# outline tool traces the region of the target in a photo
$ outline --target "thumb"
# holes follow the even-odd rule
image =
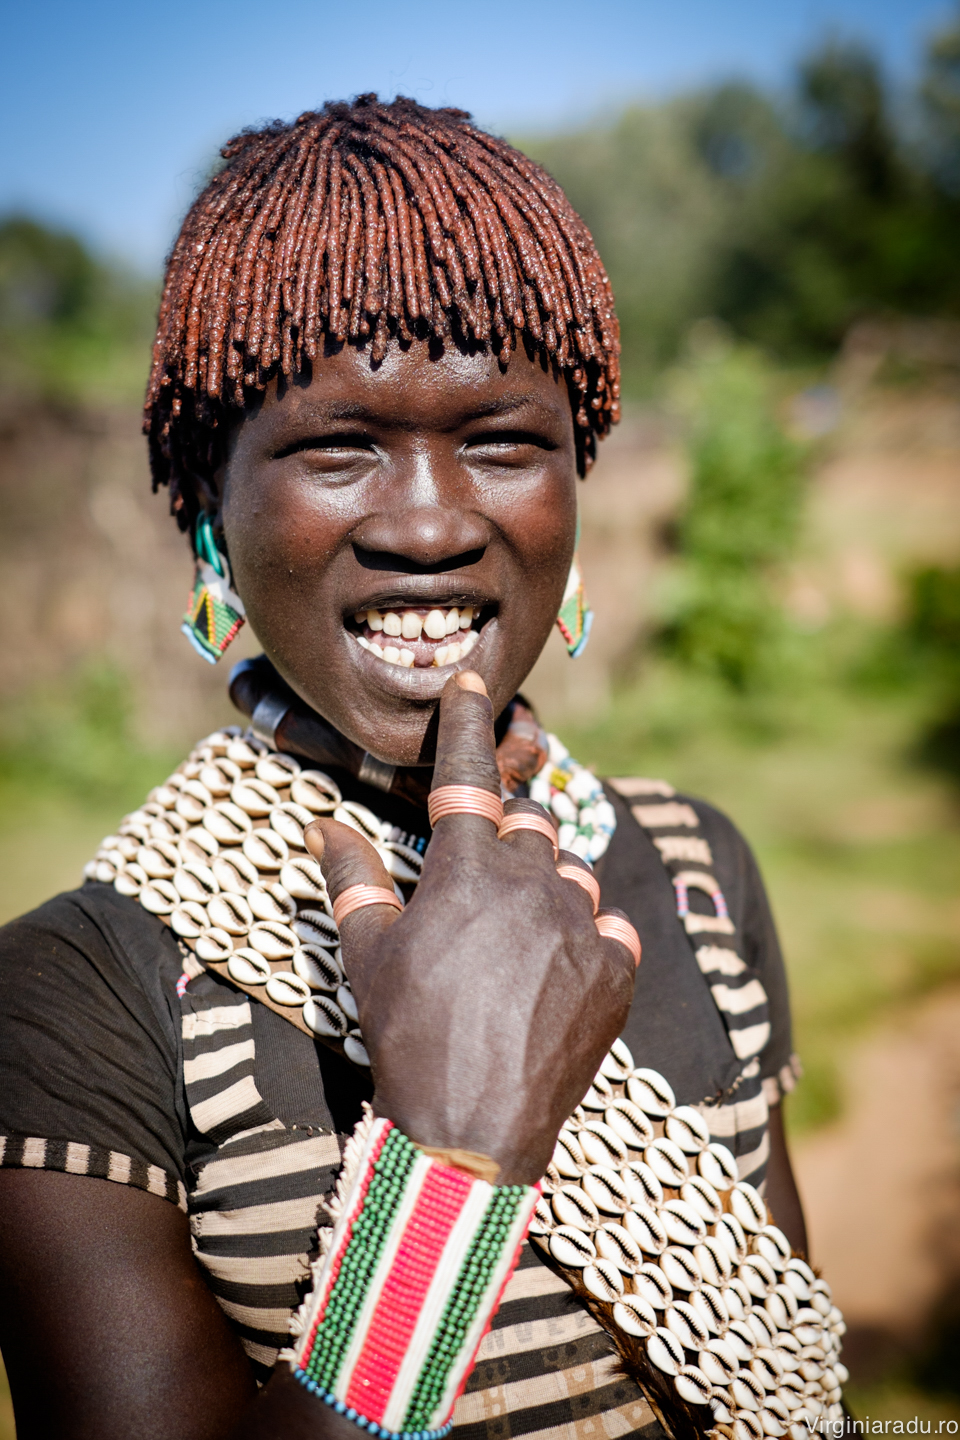
[[[304,829],[304,838],[307,849],[321,865],[331,902],[335,902],[348,888],[356,885],[373,886],[395,895],[394,884],[375,848],[365,837],[349,826],[329,818],[316,819]],[[388,903],[368,905],[345,916],[341,925],[341,943],[344,948],[344,962],[349,972],[351,954],[364,949],[398,919],[398,911]]]

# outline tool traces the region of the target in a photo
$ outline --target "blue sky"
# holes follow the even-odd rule
[[[146,267],[157,266],[218,144],[242,126],[273,116],[290,117],[327,99],[374,89],[388,97],[400,90],[431,104],[452,103],[472,111],[481,122],[500,131],[543,129],[593,114],[629,98],[654,98],[719,79],[742,75],[774,88],[786,84],[796,56],[830,33],[872,42],[893,76],[906,81],[915,71],[925,37],[956,12],[946,0],[555,0],[366,0],[284,0],[283,5],[251,0],[46,0],[0,0],[0,213],[18,207],[77,229],[96,244]]]

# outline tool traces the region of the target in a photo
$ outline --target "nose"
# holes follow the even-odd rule
[[[445,476],[442,460],[423,452],[397,468],[381,492],[379,503],[354,531],[352,539],[357,559],[367,568],[402,573],[439,573],[479,562],[491,538],[491,523],[475,510],[475,496],[453,475]]]

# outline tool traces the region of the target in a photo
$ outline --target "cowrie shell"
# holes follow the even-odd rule
[[[281,803],[281,798],[273,786],[253,777],[244,777],[232,787],[230,797],[232,802],[251,817],[266,817],[274,807]]]
[[[724,1247],[734,1263],[739,1264],[745,1258],[747,1251],[746,1237],[742,1227],[736,1217],[730,1214],[724,1214],[717,1223],[715,1229],[715,1237]]]
[[[580,1108],[593,1112],[604,1111],[610,1099],[609,1093],[598,1090],[592,1083],[580,1103]]]
[[[754,1337],[758,1347],[769,1347],[776,1330],[770,1317],[762,1306],[754,1306],[749,1311],[746,1317],[745,1322]]]
[[[252,828],[250,818],[246,812],[229,800],[217,802],[204,814],[202,824],[221,845],[239,845]]]
[[[254,923],[253,913],[246,899],[240,895],[229,893],[216,896],[209,903],[207,910],[211,924],[233,935],[246,935]]]
[[[302,1005],[311,998],[308,984],[292,971],[275,971],[266,984],[266,994],[277,1003],[285,1006]]]
[[[193,825],[200,823],[206,811],[213,802],[214,798],[207,789],[197,780],[190,780],[183,788],[177,798],[175,810],[188,824]]]
[[[756,1353],[750,1362],[749,1368],[766,1390],[771,1391],[775,1390],[783,1373],[783,1367],[774,1350],[769,1347],[761,1347]]]
[[[645,1149],[643,1158],[645,1162],[663,1184],[672,1188],[679,1188],[690,1172],[684,1154],[672,1141],[662,1138],[655,1141]]]
[[[692,1293],[690,1301],[701,1320],[712,1334],[722,1335],[726,1329],[729,1322],[729,1316],[722,1295],[718,1289],[705,1283],[700,1290]]]
[[[292,857],[280,870],[280,882],[289,894],[297,899],[315,901],[326,907],[328,900],[326,886],[320,865],[309,856]]]
[[[334,819],[349,826],[363,835],[372,842],[380,842],[384,837],[384,824],[369,808],[350,800],[341,802],[334,811]]]
[[[304,830],[314,819],[313,814],[306,808],[293,802],[285,802],[270,811],[269,818],[271,828],[284,839],[291,848],[299,850],[305,849]]]
[[[260,885],[251,887],[246,896],[246,900],[254,915],[259,919],[286,923],[296,915],[296,903],[279,882],[265,882]]]
[[[113,883],[118,873],[118,866],[104,857],[95,861],[93,878],[102,883],[109,884]],[[120,869],[126,863],[120,858]]]
[[[731,1211],[746,1231],[757,1232],[764,1228],[769,1222],[765,1203],[755,1188],[746,1182],[739,1182],[731,1189],[729,1198]]]
[[[219,892],[219,886],[211,867],[198,863],[181,866],[172,877],[173,883],[179,894],[184,900],[205,903]]]
[[[625,1274],[634,1274],[644,1262],[640,1248],[623,1226],[608,1221],[596,1230],[593,1237],[597,1252],[600,1257],[613,1263]]]
[[[615,1300],[623,1293],[624,1283],[617,1265],[606,1259],[598,1259],[583,1269],[582,1277],[585,1288],[597,1298],[609,1303]]]
[[[811,1292],[810,1305],[820,1314],[826,1318],[829,1314],[832,1307],[831,1299],[829,1295],[818,1291],[811,1287]]]
[[[620,1176],[626,1187],[632,1204],[657,1207],[663,1202],[663,1186],[651,1168],[642,1161],[635,1161],[620,1169]]]
[[[732,1277],[721,1289],[725,1304],[732,1320],[744,1321],[746,1315],[751,1312],[753,1302],[750,1294],[743,1282],[736,1277]]]
[[[723,1338],[737,1356],[741,1363],[747,1363],[757,1347],[754,1335],[742,1318],[732,1320]],[[724,1300],[730,1310],[728,1294],[724,1291]]]
[[[325,995],[311,997],[303,1006],[303,1019],[313,1033],[323,1036],[340,1038],[346,1035],[348,1028],[347,1018],[333,999]]]
[[[665,1136],[687,1154],[695,1154],[706,1148],[710,1142],[710,1135],[706,1122],[697,1110],[690,1106],[676,1107],[666,1118],[665,1123]]]
[[[246,985],[257,985],[264,984],[270,979],[271,971],[269,962],[257,952],[247,948],[242,948],[233,952],[227,963],[228,974],[238,983]]]
[[[330,777],[323,772],[312,770],[303,770],[292,782],[290,788],[290,797],[292,802],[315,814],[333,813],[340,804],[342,797],[339,789]]]
[[[733,1433],[732,1440],[762,1440],[763,1430],[757,1415],[752,1413],[748,1410],[741,1409],[736,1415],[731,1428]]]
[[[643,1337],[651,1335],[657,1327],[657,1316],[654,1307],[637,1294],[623,1295],[614,1306],[612,1319],[619,1329],[632,1336]]]
[[[698,1354],[698,1365],[714,1385],[727,1386],[738,1371],[740,1362],[732,1347],[722,1339],[712,1339]]]
[[[225,930],[215,927],[206,931],[195,942],[196,953],[200,959],[207,961],[214,962],[226,960],[233,950],[233,938]]]
[[[554,1219],[550,1201],[542,1193],[536,1201],[529,1228],[530,1234],[537,1236],[547,1236],[554,1227]]]
[[[559,1225],[570,1226],[590,1234],[600,1224],[600,1218],[597,1208],[590,1197],[578,1186],[564,1185],[552,1195],[553,1212]]]
[[[787,1286],[779,1285],[764,1299],[764,1307],[779,1330],[788,1331],[792,1325],[793,1319],[796,1314],[798,1303],[796,1298]]]
[[[219,852],[219,842],[202,826],[194,826],[188,830],[175,842],[182,861],[187,864],[199,863],[210,866],[212,860]]]
[[[789,1412],[786,1412],[786,1407],[780,1407],[773,1396],[768,1396],[767,1401],[758,1414],[765,1436],[780,1437],[785,1436],[790,1426]],[[781,1408],[785,1412],[782,1417],[780,1413]]]
[[[169,915],[180,903],[181,897],[169,880],[157,878],[142,887],[139,893],[140,904],[151,913],[158,915]]]
[[[674,1387],[682,1399],[688,1403],[699,1405],[707,1405],[712,1395],[712,1385],[708,1378],[697,1366],[684,1365],[674,1380]]]
[[[182,816],[173,811],[169,811],[151,820],[148,827],[148,834],[146,838],[151,839],[171,840],[175,842],[188,830],[188,823]]]
[[[282,960],[292,956],[297,947],[297,937],[289,927],[275,922],[262,922],[251,928],[248,945],[270,960]]]
[[[222,852],[214,858],[210,866],[223,892],[246,895],[251,887],[259,882],[259,873],[256,868],[239,849],[231,849]]]
[[[194,902],[185,902],[172,912],[170,918],[171,927],[176,934],[186,939],[195,939],[214,923],[208,916],[207,909],[201,904]]]
[[[601,1121],[591,1121],[578,1132],[578,1140],[585,1158],[590,1165],[613,1166],[621,1166],[627,1161],[627,1149],[620,1137]]]
[[[735,1158],[726,1146],[713,1142],[697,1155],[697,1168],[701,1176],[705,1179],[718,1191],[722,1192],[730,1189],[738,1180],[738,1170]]]
[[[634,1278],[634,1289],[645,1301],[659,1311],[664,1310],[673,1301],[673,1289],[667,1277],[657,1264],[645,1263],[636,1274]]]
[[[359,1066],[369,1067],[371,1062],[368,1052],[359,1033],[350,1032],[344,1040],[344,1052],[347,1058]]]
[[[179,794],[179,787],[175,787],[168,782],[155,788],[148,793],[148,803],[158,806],[163,810],[173,809]],[[182,781],[182,776],[176,778]]]
[[[289,785],[302,768],[299,762],[292,756],[273,752],[264,756],[257,761],[255,767],[255,776],[271,787],[284,787]]]
[[[598,1165],[593,1166],[584,1173],[581,1179],[582,1188],[600,1210],[608,1214],[621,1215],[629,1206],[629,1195],[618,1173],[610,1167]]]
[[[343,974],[333,954],[319,947],[304,945],[295,952],[292,961],[294,971],[313,988],[328,992],[334,992],[343,984]]]
[[[801,1347],[795,1336],[789,1330],[778,1329],[774,1335],[771,1343],[778,1355],[785,1372],[792,1372],[796,1370],[799,1364]],[[772,1320],[776,1325],[777,1319],[765,1302],[765,1307]]]
[[[120,894],[132,897],[139,895],[142,887],[148,880],[146,873],[136,862],[128,862],[122,873],[117,876],[114,882],[114,887]]]
[[[791,1246],[785,1235],[775,1226],[767,1225],[753,1237],[751,1244],[752,1251],[761,1256],[778,1272],[783,1270],[787,1262],[791,1257]]]
[[[731,1395],[738,1409],[754,1412],[759,1411],[765,1397],[765,1391],[763,1386],[757,1378],[748,1370],[741,1369],[738,1374],[730,1383],[730,1389]]]
[[[675,1244],[691,1246],[706,1238],[706,1227],[702,1218],[691,1205],[682,1200],[670,1200],[660,1207],[659,1218],[668,1236]]]
[[[794,1273],[801,1277],[811,1289],[817,1284],[817,1278],[809,1265],[801,1257],[791,1257],[787,1262],[785,1268],[786,1272]]]
[[[656,1118],[662,1118],[672,1111],[676,1103],[674,1092],[662,1075],[650,1069],[640,1068],[633,1071],[626,1084],[628,1098],[649,1116]]]
[[[685,1349],[698,1350],[704,1347],[709,1339],[709,1331],[690,1304],[683,1301],[677,1301],[665,1312],[665,1324],[677,1338]]]
[[[623,1226],[639,1247],[648,1254],[659,1255],[667,1248],[670,1240],[657,1214],[651,1208],[634,1206],[623,1216]]]
[[[728,1281],[732,1273],[732,1261],[729,1252],[722,1242],[712,1236],[707,1236],[701,1243],[694,1247],[694,1255],[706,1283],[718,1288]]]
[[[226,757],[235,763],[244,771],[253,769],[257,761],[267,748],[263,743],[253,738],[232,738],[226,748]]]
[[[355,1024],[359,1022],[359,1018],[356,1001],[351,989],[347,983],[342,983],[336,993],[337,1002],[346,1015]]]
[[[744,1283],[752,1296],[762,1299],[770,1293],[776,1284],[776,1274],[772,1267],[761,1257],[756,1255],[748,1255],[737,1271],[738,1278]]]
[[[376,847],[386,869],[391,878],[401,883],[418,883],[422,870],[422,857],[408,847],[395,842],[380,842]]]
[[[670,1246],[659,1258],[659,1265],[673,1289],[688,1292],[701,1288],[702,1277],[690,1251],[677,1246]]]
[[[675,1377],[686,1362],[682,1345],[669,1330],[659,1326],[646,1342],[647,1356],[651,1363],[662,1372]]]
[[[618,1038],[611,1047],[600,1068],[600,1073],[613,1084],[623,1084],[634,1069],[633,1057],[623,1040]]]
[[[716,1191],[709,1183],[700,1176],[693,1176],[681,1188],[681,1199],[693,1208],[700,1217],[708,1224],[715,1224],[722,1213],[722,1204]]]
[[[311,909],[301,911],[292,923],[295,933],[304,944],[313,945],[334,949],[339,947],[339,931],[332,917],[321,911]]]
[[[552,1159],[552,1163],[560,1175],[567,1178],[577,1178],[588,1166],[578,1142],[570,1133],[562,1131],[558,1137]]]
[[[642,1151],[654,1138],[653,1128],[649,1120],[641,1109],[628,1099],[619,1099],[608,1105],[604,1112],[604,1121],[610,1129],[614,1131],[629,1148]]]
[[[243,840],[242,847],[244,855],[261,871],[279,871],[289,858],[289,850],[283,838],[269,828],[255,829]]]
[[[149,845],[142,846],[137,852],[136,861],[151,879],[169,880],[180,866],[181,860],[175,844],[168,841],[152,840]]]
[[[240,767],[222,755],[210,761],[202,766],[199,777],[201,782],[216,800],[229,795],[231,788],[241,777]]]
[[[595,1246],[588,1236],[581,1231],[569,1226],[561,1226],[553,1231],[549,1239],[550,1253],[558,1262],[571,1268],[582,1268],[596,1258]]]

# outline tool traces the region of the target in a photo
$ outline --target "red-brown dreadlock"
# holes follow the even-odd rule
[[[219,460],[225,427],[277,373],[290,377],[310,367],[326,341],[369,343],[372,364],[382,361],[390,340],[435,337],[444,343],[489,345],[505,364],[520,338],[531,352],[545,355],[566,377],[573,403],[581,474],[591,465],[597,441],[619,417],[619,339],[611,287],[590,235],[556,183],[537,165],[501,140],[474,127],[465,111],[425,108],[403,97],[387,105],[366,94],[350,104],[333,102],[288,124],[280,122],[238,134],[221,152],[226,163],[190,209],[168,262],[145,410],[155,488],[169,482],[172,506],[185,529],[197,511],[194,481],[208,475]]]

